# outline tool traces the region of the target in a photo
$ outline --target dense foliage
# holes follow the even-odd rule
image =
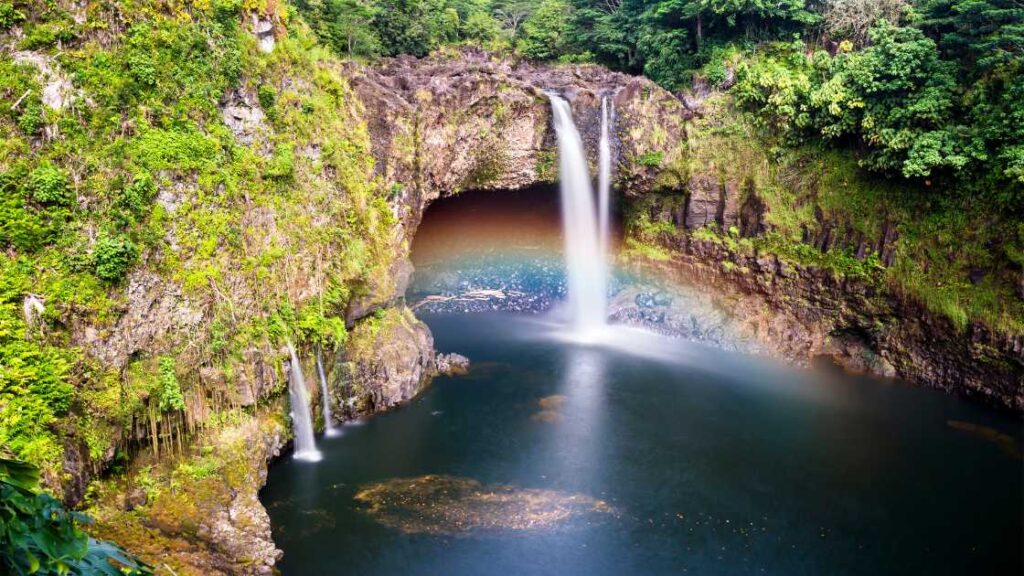
[[[90,521],[82,514],[66,511],[57,500],[44,493],[38,493],[39,473],[37,468],[20,461],[0,458],[0,573],[20,576],[34,575],[43,576],[58,575],[105,576],[143,575],[152,573],[148,567],[129,557],[123,550],[112,544],[91,539],[80,527]]]
[[[724,87],[733,85],[741,101],[757,113],[760,122],[777,130],[793,145],[817,138],[862,154],[862,165],[882,173],[936,185],[946,193],[981,195],[1015,211],[1024,207],[1024,69],[1024,8],[1012,0],[835,0],[821,4],[798,0],[360,0],[307,0],[299,5],[323,38],[344,54],[362,56],[407,54],[424,55],[442,44],[473,41],[494,49],[508,49],[535,60],[590,61],[645,75],[674,91],[688,87],[695,78]]]

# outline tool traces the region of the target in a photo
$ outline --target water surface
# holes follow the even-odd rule
[[[286,552],[279,566],[284,574],[560,574],[1017,574],[1021,568],[1022,502],[1021,430],[1018,418],[934,391],[829,373],[797,371],[679,341],[656,340],[626,332],[617,341],[634,349],[578,344],[561,338],[541,317],[483,314],[426,316],[440,350],[462,352],[475,362],[469,376],[442,378],[408,406],[344,430],[340,437],[318,439],[324,459],[315,464],[284,459],[272,467],[262,497],[272,518],[275,542]]]

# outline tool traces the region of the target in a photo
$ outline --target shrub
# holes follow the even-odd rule
[[[216,161],[219,154],[218,143],[192,127],[179,130],[149,129],[133,142],[134,153],[139,163],[152,170],[175,169],[181,170],[200,169]]]
[[[21,105],[22,110],[17,119],[18,125],[22,132],[29,136],[34,136],[38,134],[44,123],[43,111],[41,103],[38,99],[30,96]]]
[[[4,30],[9,28],[24,21],[25,17],[23,13],[15,8],[10,2],[0,2],[0,30]]]
[[[270,110],[275,105],[276,97],[276,92],[274,88],[268,84],[262,84],[258,87],[257,92],[258,100],[262,108],[266,111]]]
[[[133,242],[127,237],[123,235],[112,237],[102,237],[96,243],[93,260],[96,276],[104,280],[115,282],[123,278],[127,271],[138,257],[138,250]]]
[[[136,216],[141,215],[149,205],[155,195],[157,187],[153,178],[148,172],[141,172],[134,176],[131,183],[121,187],[117,194],[115,202],[116,206]]]
[[[294,174],[294,153],[291,144],[278,146],[275,151],[274,155],[268,163],[267,167],[264,173],[265,177],[280,180],[290,180]]]
[[[73,203],[74,197],[68,185],[66,176],[62,170],[45,161],[31,172],[28,179],[28,188],[33,200],[44,205],[68,206]]]

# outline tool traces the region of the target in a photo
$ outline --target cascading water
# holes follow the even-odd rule
[[[601,247],[598,210],[595,205],[592,187],[581,138],[573,120],[571,109],[567,101],[555,94],[547,93],[551,102],[559,152],[559,172],[567,277],[569,319],[572,330],[581,336],[592,336],[605,325],[607,292],[606,266]]]
[[[602,260],[607,267],[610,260],[610,208],[611,186],[611,155],[610,124],[614,114],[614,109],[607,96],[603,96],[602,101],[601,130],[599,148],[598,202],[599,235]]]
[[[327,383],[322,361],[322,356],[319,347],[316,354],[316,365],[321,389],[322,409],[326,436],[331,437],[338,435],[338,430],[333,423],[330,405],[330,400],[328,392]]]
[[[291,359],[291,364],[289,374],[289,393],[295,445],[294,458],[313,462],[321,460],[321,454],[316,448],[307,390],[301,367],[293,344],[289,340],[287,344]]]

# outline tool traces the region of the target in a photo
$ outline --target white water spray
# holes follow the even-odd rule
[[[316,365],[321,389],[322,407],[325,435],[329,437],[338,436],[339,430],[334,426],[331,411],[327,383],[322,361],[322,354],[318,347],[316,355]]]
[[[294,459],[316,462],[322,458],[315,445],[308,395],[301,367],[293,344],[289,340],[287,344],[291,359],[291,364],[289,374],[289,393],[295,445]]]
[[[602,103],[601,129],[599,149],[598,202],[599,234],[602,260],[607,267],[610,262],[610,208],[611,186],[611,158],[610,125],[611,121],[614,116],[614,108],[608,96],[603,96]]]
[[[568,302],[570,326],[577,335],[591,337],[606,324],[606,310],[607,290],[606,267],[601,248],[598,211],[595,205],[592,187],[581,138],[573,120],[571,109],[567,101],[557,95],[549,93],[559,151],[559,168],[563,226],[567,272]]]

